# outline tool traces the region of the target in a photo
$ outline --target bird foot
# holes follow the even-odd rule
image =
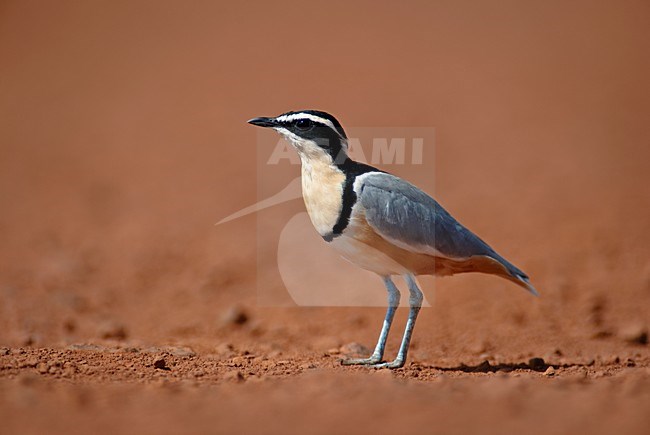
[[[398,358],[391,362],[387,362],[379,363],[371,365],[372,368],[379,369],[395,369],[402,368],[406,362],[402,359]]]
[[[345,359],[341,360],[341,365],[359,365],[374,366],[381,362],[381,357],[376,356],[372,356],[368,358],[361,358]]]
[[[397,358],[393,361],[389,362],[381,362],[381,357],[372,356],[368,358],[348,359],[341,360],[341,365],[347,366],[356,365],[362,365],[377,369],[396,369],[401,368],[405,365],[405,361],[403,359]]]

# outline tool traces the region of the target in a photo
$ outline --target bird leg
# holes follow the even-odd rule
[[[341,365],[374,365],[378,363],[382,360],[388,335],[395,313],[400,301],[400,292],[389,276],[384,277],[384,282],[388,292],[388,307],[379,338],[373,353],[369,358],[351,359],[342,360]]]
[[[423,299],[423,295],[418,287],[414,276],[410,275],[406,275],[405,277],[409,290],[409,300],[410,310],[403,338],[396,359],[391,362],[381,363],[372,365],[375,368],[399,368],[403,367],[405,363],[412,334],[417,317],[420,310]]]

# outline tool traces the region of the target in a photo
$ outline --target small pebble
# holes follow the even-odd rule
[[[163,357],[159,357],[155,359],[153,364],[154,368],[162,370],[171,370],[167,367],[165,359]]]
[[[226,310],[222,315],[221,322],[223,326],[230,326],[228,325],[240,326],[248,322],[250,317],[246,311],[242,307],[235,305]]]
[[[545,363],[544,359],[537,357],[533,357],[535,358],[531,358],[528,362],[529,367],[534,370],[539,371],[544,370],[547,366],[546,361]]]
[[[549,376],[550,377],[555,375],[556,373],[555,369],[551,366],[549,366],[544,373],[545,376]]]
[[[643,345],[648,344],[648,330],[644,325],[640,324],[635,324],[633,325],[629,325],[621,330],[619,334],[622,339],[627,342],[633,344],[639,344]]]
[[[42,374],[46,374],[48,371],[48,369],[47,364],[43,363],[39,363],[36,368],[38,372]]]

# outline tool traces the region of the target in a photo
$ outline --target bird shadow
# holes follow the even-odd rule
[[[576,367],[586,367],[592,364],[575,363],[553,364],[548,364],[541,358],[531,358],[528,362],[491,364],[487,360],[475,365],[467,365],[463,363],[457,366],[449,367],[441,367],[433,365],[427,365],[417,364],[421,369],[429,369],[447,372],[482,373],[509,372],[517,370],[521,370],[539,372],[545,372],[550,366],[554,369]]]

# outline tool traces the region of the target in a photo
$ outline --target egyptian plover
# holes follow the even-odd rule
[[[434,199],[407,181],[368,165],[351,160],[347,155],[348,139],[340,123],[331,115],[322,111],[305,110],[286,113],[276,117],[263,117],[251,119],[250,124],[274,129],[292,144],[300,155],[302,170],[302,193],[311,222],[323,239],[349,261],[381,276],[388,291],[388,307],[379,338],[373,353],[369,358],[343,360],[344,365],[365,365],[381,368],[401,368],[405,363],[411,337],[423,298],[414,276],[421,275],[447,276],[467,272],[478,272],[496,275],[507,279],[537,295],[526,274],[497,253],[486,243],[458,222]],[[408,285],[410,310],[402,341],[396,359],[391,362],[382,362],[386,341],[401,296],[391,277],[402,275]]]

